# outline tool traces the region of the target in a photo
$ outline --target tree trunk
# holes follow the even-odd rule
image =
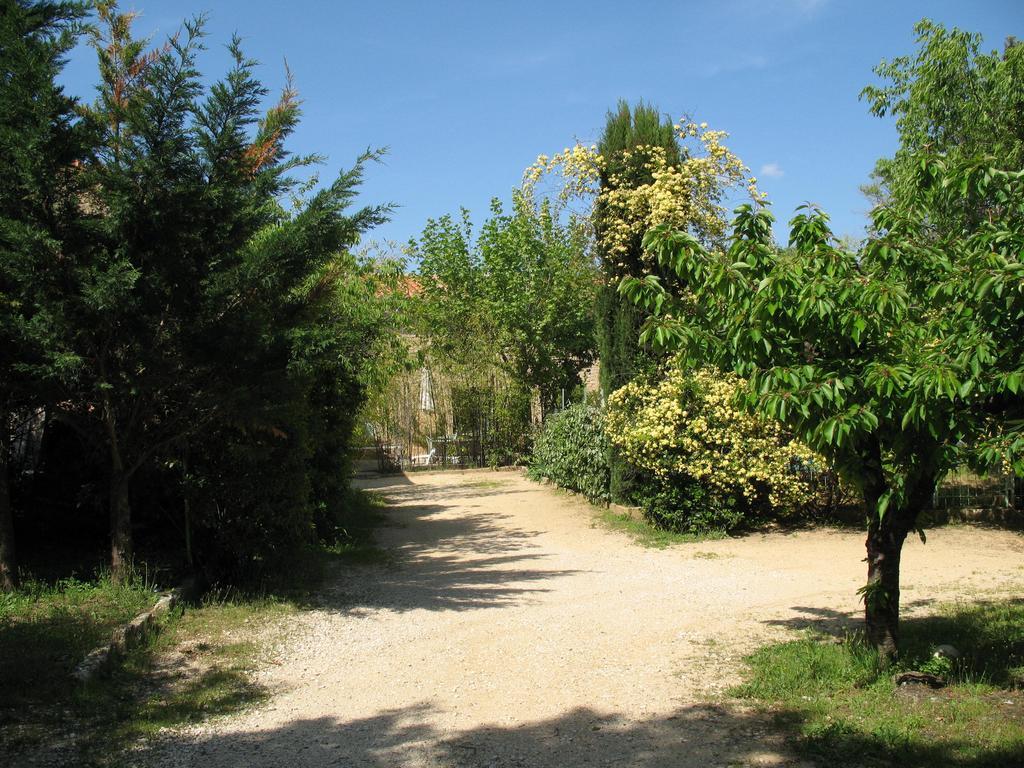
[[[121,583],[129,576],[133,557],[133,549],[128,479],[122,467],[115,460],[111,475],[109,504],[110,510],[111,551],[111,575],[115,583]]]
[[[902,548],[908,534],[917,524],[919,514],[927,507],[935,488],[937,475],[929,456],[922,457],[926,469],[906,479],[907,493],[898,502],[894,499],[882,516],[878,515],[878,503],[888,488],[879,461],[864,487],[864,497],[869,518],[868,532],[866,543],[868,570],[866,586],[863,591],[867,640],[878,651],[883,664],[888,665],[897,657],[899,646],[900,583],[900,564]]]
[[[191,571],[194,565],[192,549],[191,513],[189,479],[189,449],[186,443],[183,453],[182,459],[183,479],[183,512],[185,552],[186,564]]]
[[[13,512],[10,497],[9,474],[10,440],[9,415],[5,408],[0,408],[0,590],[10,591],[16,588],[18,580],[13,523]]]
[[[866,542],[868,567],[867,582],[864,592],[865,616],[867,639],[877,650],[884,663],[892,661],[897,655],[899,640],[900,560],[902,547],[908,532],[895,525],[891,509],[880,521],[875,513],[871,518]]]
[[[115,583],[121,583],[128,577],[132,563],[133,553],[129,491],[129,473],[126,468],[114,408],[108,391],[103,390],[103,422],[107,432],[110,463],[109,502],[111,549],[111,577]],[[100,367],[102,378],[106,380],[105,364],[101,355]]]

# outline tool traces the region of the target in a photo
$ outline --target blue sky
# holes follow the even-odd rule
[[[362,199],[399,205],[391,222],[372,233],[371,239],[405,241],[419,232],[427,219],[468,206],[479,223],[494,195],[505,199],[538,154],[557,152],[577,139],[590,143],[598,138],[608,109],[620,99],[648,101],[675,118],[685,113],[731,133],[730,146],[752,168],[782,222],[804,201],[817,202],[830,213],[837,234],[861,234],[868,206],[859,192],[877,157],[891,153],[897,140],[892,120],[873,118],[857,95],[880,60],[913,52],[913,24],[922,17],[984,34],[984,49],[1001,48],[1006,35],[1024,36],[1023,0],[936,2],[808,0],[724,0],[720,2],[505,2],[449,0],[442,2],[270,0],[122,0],[122,8],[140,11],[137,30],[158,40],[177,29],[182,17],[207,12],[208,49],[201,60],[203,72],[216,77],[228,66],[222,45],[237,30],[249,55],[263,62],[258,75],[274,92],[283,85],[286,58],[304,100],[304,120],[291,146],[296,152],[319,152],[329,157],[320,177],[329,178],[367,147],[389,147],[385,164],[370,168]],[[63,76],[69,92],[91,100],[96,76],[95,53],[80,45]]]

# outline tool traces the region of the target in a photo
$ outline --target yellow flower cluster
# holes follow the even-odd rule
[[[613,172],[607,158],[599,154],[596,147],[578,144],[552,156],[542,155],[524,174],[523,187],[529,195],[546,176],[558,174],[563,178],[558,198],[564,202],[575,197],[590,197],[602,214],[602,245],[613,258],[625,256],[632,245],[652,227],[663,223],[690,230],[705,240],[719,239],[726,230],[726,211],[720,202],[725,192],[744,183],[750,196],[760,202],[765,196],[758,190],[755,178],[745,176],[750,170],[725,146],[726,132],[709,129],[706,123],[685,122],[674,126],[684,149],[683,160],[671,157],[664,147],[640,146],[616,156],[615,163],[652,180],[635,186],[620,174]],[[599,182],[603,173],[608,183],[602,187]]]
[[[683,475],[704,484],[718,495],[740,495],[751,503],[765,499],[777,511],[793,511],[810,502],[812,494],[805,477],[792,471],[794,463],[815,462],[816,456],[810,449],[787,434],[777,422],[755,417],[735,407],[735,393],[742,382],[738,377],[707,369],[687,373],[673,364],[657,382],[635,380],[609,395],[605,434],[630,463],[661,478]]]
[[[541,154],[534,163],[524,172],[522,188],[529,196],[547,175],[561,174],[562,182],[558,195],[560,202],[567,202],[575,198],[590,198],[598,193],[600,176],[604,163],[604,158],[598,153],[595,145],[585,146],[578,143],[552,156]]]

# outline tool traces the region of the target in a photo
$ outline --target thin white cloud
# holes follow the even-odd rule
[[[776,162],[771,162],[761,166],[760,171],[760,176],[770,178],[780,178],[784,176],[784,172],[780,165]]]
[[[828,0],[793,0],[793,3],[799,11],[807,15],[810,15],[816,12],[827,4]]]

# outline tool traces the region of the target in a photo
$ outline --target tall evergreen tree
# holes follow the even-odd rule
[[[642,233],[637,234],[628,245],[625,254],[612,254],[607,251],[605,232],[615,225],[614,214],[609,212],[599,195],[594,216],[603,279],[598,292],[597,307],[597,337],[601,392],[605,397],[632,379],[644,367],[639,338],[643,316],[633,304],[619,295],[617,288],[622,277],[643,275],[645,269],[642,257]],[[621,100],[616,110],[608,113],[605,129],[598,145],[598,152],[604,159],[600,179],[602,194],[615,189],[618,184],[636,187],[652,182],[651,174],[632,152],[639,147],[662,147],[671,159],[681,158],[681,149],[671,120],[663,119],[657,109],[642,102],[633,107]],[[629,502],[634,482],[634,470],[619,456],[614,448],[610,448],[611,499],[621,502]]]
[[[63,282],[70,258],[65,245],[73,240],[80,219],[75,192],[79,163],[85,156],[84,133],[74,115],[74,103],[54,81],[76,40],[85,10],[80,3],[6,0],[0,4],[0,42],[4,71],[0,81],[0,235],[0,588],[12,589],[17,579],[10,486],[11,426],[14,416],[44,406],[55,385],[75,368],[75,358],[68,350],[63,301]]]
[[[330,347],[322,337],[336,317],[317,299],[338,272],[337,254],[385,216],[386,209],[370,208],[344,216],[361,178],[363,162],[289,211],[280,199],[301,194],[289,172],[318,158],[289,156],[284,144],[300,120],[297,93],[289,84],[278,102],[260,117],[260,102],[267,92],[253,74],[255,63],[243,55],[237,38],[228,46],[235,63],[224,79],[205,90],[195,60],[202,47],[203,18],[192,19],[162,47],[151,51],[132,34],[132,14],[121,13],[114,2],[100,2],[97,7],[100,22],[93,38],[101,73],[100,95],[89,116],[101,132],[101,149],[87,169],[88,191],[84,203],[98,218],[96,244],[77,271],[76,343],[86,364],[79,400],[90,405],[79,413],[107,456],[112,573],[123,577],[133,557],[132,488],[141,470],[157,470],[154,459],[186,460],[190,473],[215,472],[217,481],[204,487],[230,488],[233,501],[242,497],[241,479],[279,482],[292,490],[277,497],[269,491],[259,503],[301,528],[309,505],[302,443],[310,420],[308,385],[294,354],[299,340]],[[264,445],[266,435],[286,438],[293,449],[284,456],[275,442]],[[270,534],[263,530],[236,543],[243,548]],[[195,436],[202,433],[207,450],[191,451]],[[252,518],[256,528],[273,515]]]

